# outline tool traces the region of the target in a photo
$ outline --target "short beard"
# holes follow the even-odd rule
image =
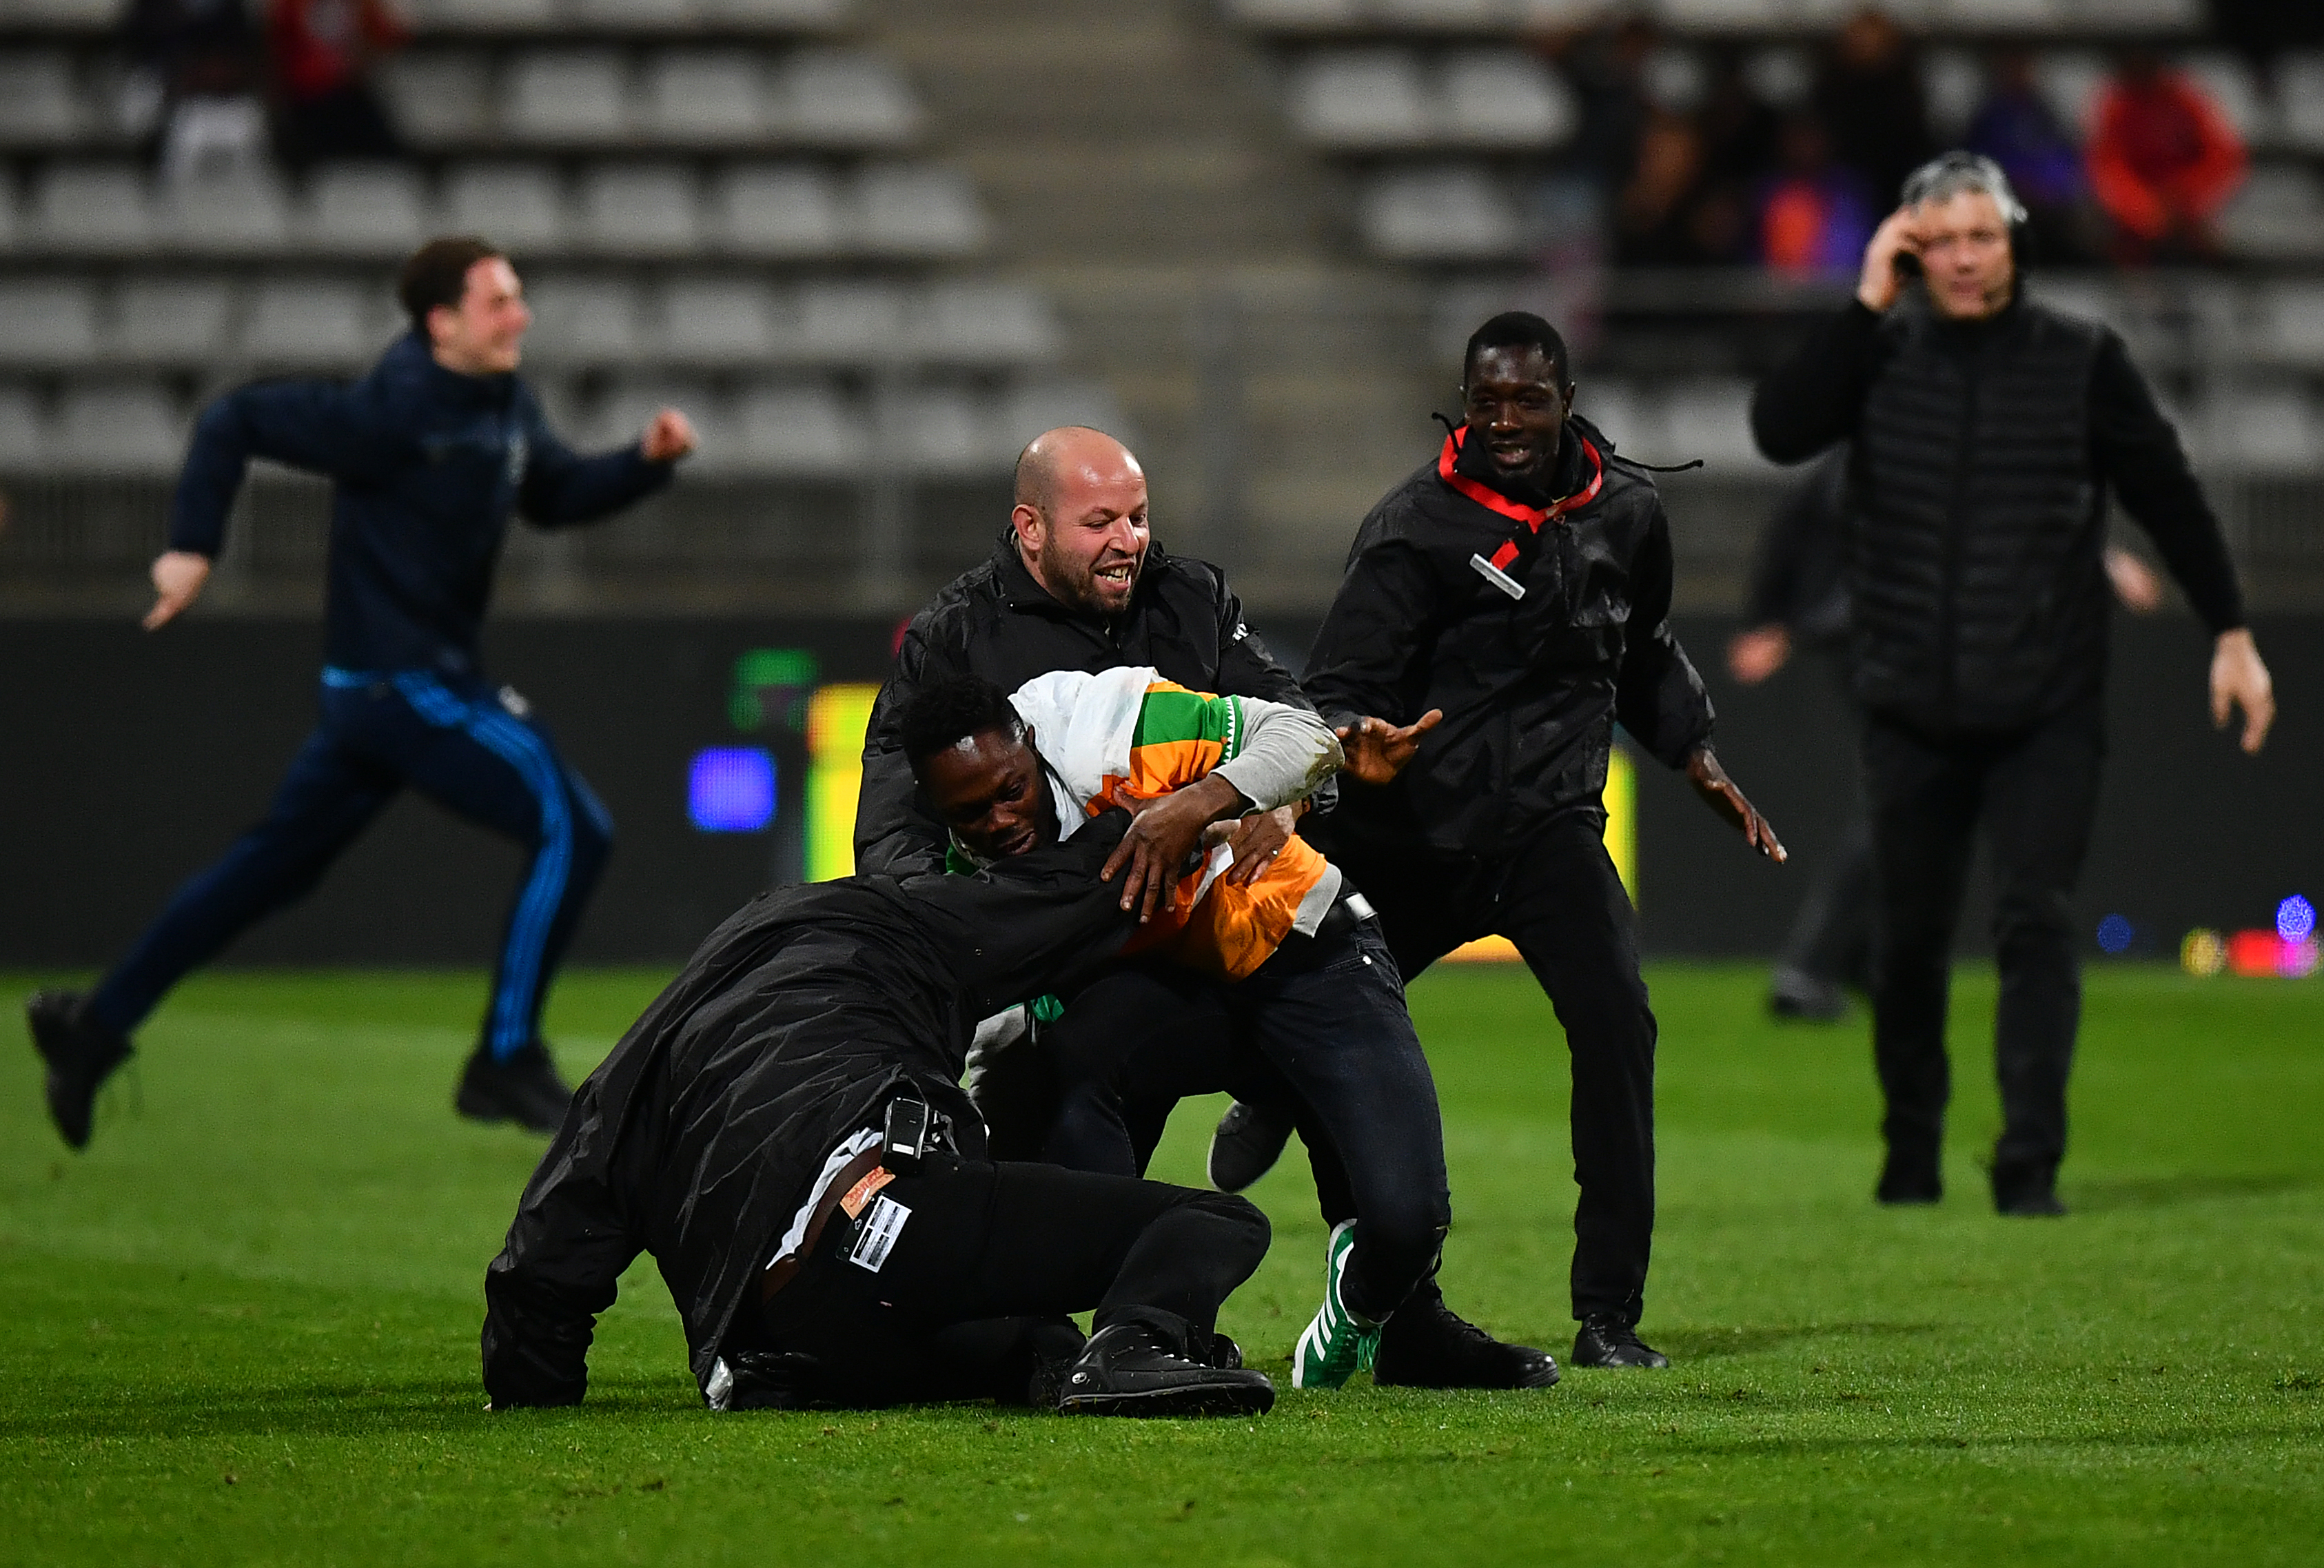
[[[1072,607],[1100,617],[1118,613],[1100,598],[1094,586],[1094,567],[1082,569],[1077,576],[1075,565],[1053,546],[1051,540],[1046,540],[1038,558],[1040,572],[1052,594]],[[1142,566],[1142,558],[1133,567],[1130,584],[1133,590]]]

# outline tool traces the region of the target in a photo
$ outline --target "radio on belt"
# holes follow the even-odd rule
[[[881,1167],[899,1175],[915,1174],[928,1145],[931,1114],[927,1102],[913,1098],[899,1098],[889,1102],[884,1133]]]

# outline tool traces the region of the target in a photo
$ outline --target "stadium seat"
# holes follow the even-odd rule
[[[652,30],[684,31],[696,23],[694,0],[565,0],[571,19],[587,27],[614,29],[625,32]]]
[[[772,32],[794,30],[828,30],[848,21],[852,7],[851,0],[696,0],[696,14],[704,23]]]
[[[2209,20],[2204,0],[2062,0],[2061,12],[2066,23],[2083,32],[2116,34],[2173,32],[2194,33],[2203,29]]]
[[[769,475],[824,477],[848,475],[859,471],[869,453],[869,434],[862,420],[831,387],[819,383],[765,383],[744,386],[735,401],[733,418],[737,466]]]
[[[1702,458],[1714,477],[1734,477],[1769,471],[1773,466],[1759,453],[1748,426],[1749,383],[1739,380],[1706,378],[1681,383],[1668,391],[1662,400],[1661,435],[1666,447],[1661,455],[1649,451],[1631,453],[1651,462],[1677,463]]]
[[[898,290],[893,285],[870,281],[812,281],[801,287],[798,300],[798,347],[805,356],[820,364],[855,364],[881,363],[908,350],[906,311]]]
[[[0,180],[0,253],[14,249],[19,242],[21,224],[17,215],[17,203],[13,180]]]
[[[97,351],[98,333],[93,287],[81,279],[46,277],[0,278],[0,362],[14,366],[48,366],[88,362]]]
[[[1082,425],[1105,431],[1131,445],[1136,438],[1117,399],[1103,383],[1081,381],[1040,381],[1015,386],[1002,398],[991,419],[996,453],[1012,461],[1023,446],[1043,431],[1066,425]]]
[[[423,33],[471,32],[548,32],[556,29],[561,20],[557,0],[408,0],[416,30]]]
[[[1501,31],[1514,21],[1509,0],[1370,0],[1368,7],[1371,19],[1385,27],[1425,32]]]
[[[1580,383],[1573,410],[1600,429],[1625,456],[1638,457],[1665,449],[1668,446],[1655,411],[1628,382],[1585,375]]]
[[[2276,362],[2324,370],[2324,282],[2286,279],[2263,285],[2254,302],[2255,322],[2249,343],[2255,356]]]
[[[110,344],[113,357],[137,363],[202,365],[219,356],[226,348],[234,291],[224,279],[166,276],[125,278],[115,289]]]
[[[1261,31],[1336,31],[1351,29],[1363,20],[1363,7],[1359,0],[1225,0],[1231,18],[1242,26]]]
[[[2257,261],[2295,261],[2324,259],[2324,183],[2312,170],[2295,164],[2257,165],[2221,214],[2218,226],[2225,247],[2234,255]]]
[[[554,273],[527,281],[527,297],[536,319],[527,341],[527,354],[551,364],[622,364],[639,357],[644,339],[636,290],[626,279],[596,275],[570,276]]]
[[[109,30],[118,23],[123,8],[118,0],[9,0],[10,21],[16,26],[65,28],[79,31]]]
[[[986,223],[968,179],[951,171],[927,167],[893,165],[869,167],[859,175],[855,194],[855,235],[861,248],[873,254],[922,256],[963,254],[979,249],[986,240]]]
[[[597,165],[586,171],[581,179],[578,212],[581,233],[588,246],[611,254],[684,254],[696,249],[700,242],[700,218],[695,176],[682,164],[614,164]]]
[[[876,56],[853,51],[807,49],[793,52],[775,70],[770,120],[793,137],[820,145],[875,147],[899,145],[910,140],[920,129],[922,112],[908,84],[891,65]]]
[[[552,145],[569,143],[599,144],[618,143],[631,136],[628,69],[622,54],[608,49],[558,49],[521,52],[509,65],[503,92],[502,131],[512,141]]]
[[[742,164],[726,167],[712,178],[708,193],[707,230],[711,241],[736,255],[769,258],[824,256],[838,254],[844,242],[844,221],[829,177],[821,170],[806,164]]]
[[[1935,0],[1931,8],[1931,22],[1945,30],[1971,32],[2015,32],[2034,34],[2061,32],[2069,19],[2063,0]]]
[[[881,455],[892,454],[908,472],[928,476],[964,477],[1004,468],[1015,454],[1013,449],[1004,456],[988,410],[968,390],[951,387],[904,386],[884,390],[874,397],[872,420]]]
[[[1972,52],[1959,48],[1933,48],[1922,56],[1922,84],[1931,127],[1941,142],[1958,141],[1966,132],[1988,89],[1983,68]]]
[[[1453,166],[1391,172],[1377,177],[1362,195],[1360,228],[1371,251],[1390,260],[1468,262],[1507,260],[1520,252],[1521,228],[1510,198],[1486,172],[1470,167]]]
[[[673,51],[650,56],[643,69],[639,119],[642,132],[659,140],[684,144],[713,144],[757,142],[766,135],[769,125],[763,68],[754,55],[733,51]]]
[[[768,291],[759,281],[741,278],[715,279],[691,278],[671,281],[661,289],[655,341],[662,353],[676,361],[708,364],[762,363],[773,345]]]
[[[380,81],[399,127],[415,144],[425,147],[450,146],[484,141],[493,134],[494,122],[491,73],[485,58],[465,50],[415,50],[392,58],[382,66]]]
[[[208,253],[258,254],[281,252],[289,245],[292,229],[290,197],[281,180],[270,171],[242,170],[180,180],[166,187],[168,235],[180,247]]]
[[[164,388],[147,383],[69,384],[60,400],[46,453],[52,467],[93,475],[163,477],[175,471],[183,451],[186,422],[176,403]]]
[[[27,237],[36,246],[53,251],[96,254],[141,252],[151,248],[156,231],[147,179],[140,169],[125,163],[51,165],[33,186]]]
[[[2275,63],[2275,82],[2282,137],[2286,147],[2311,154],[2324,154],[2324,52],[2280,55]]]
[[[1667,26],[1679,32],[1750,31],[1771,29],[1788,20],[1777,0],[1658,0],[1655,9],[1659,19]]]
[[[2230,387],[2214,394],[2205,409],[2206,450],[2210,462],[2231,471],[2273,475],[2313,474],[2324,468],[2324,420],[2307,393],[2296,386]]]
[[[401,257],[422,242],[430,227],[426,193],[420,173],[409,166],[393,162],[333,165],[318,170],[309,180],[302,223],[308,247],[320,252]]]
[[[942,282],[932,285],[922,298],[908,329],[922,353],[932,359],[953,364],[1023,364],[1053,358],[1057,352],[1062,333],[1047,300],[1035,289],[1002,283]]]
[[[369,287],[340,279],[272,277],[261,280],[251,292],[238,346],[242,356],[263,365],[356,369],[382,352],[388,338]]]
[[[32,388],[20,383],[0,382],[0,474],[21,474],[37,471],[43,464],[46,454],[45,422]]]
[[[557,175],[545,166],[528,163],[479,163],[454,167],[445,178],[443,201],[443,226],[450,232],[486,234],[521,256],[525,250],[554,251],[564,244],[567,230]]]
[[[1438,125],[1440,138],[1461,144],[1545,150],[1563,144],[1575,131],[1580,113],[1572,95],[1561,78],[1536,58],[1514,50],[1456,52],[1445,61]]]
[[[41,147],[69,145],[84,130],[81,100],[75,88],[71,58],[61,51],[37,50],[0,52],[0,146]]]
[[[2279,143],[2279,122],[2273,103],[2264,94],[2257,77],[2246,60],[2218,51],[2206,51],[2188,57],[2180,62],[2182,70],[2206,92],[2249,147],[2256,151],[2273,147]]]
[[[1323,51],[1296,66],[1289,85],[1289,113],[1295,129],[1308,143],[1324,148],[1363,149],[1419,146],[1428,140],[1434,129],[1422,73],[1416,57],[1401,50]]]
[[[2095,53],[2078,50],[2043,52],[2036,61],[2036,87],[2062,126],[2079,139],[2087,139],[2100,93],[2109,73],[2104,58]]]
[[[662,407],[676,407],[687,415],[701,438],[699,457],[714,466],[722,466],[735,449],[726,406],[706,380],[654,375],[621,378],[581,417],[568,426],[575,442],[586,449],[604,448],[632,443]]]

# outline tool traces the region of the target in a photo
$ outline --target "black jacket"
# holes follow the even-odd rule
[[[1949,323],[1918,304],[1876,314],[1853,302],[1757,388],[1751,414],[1759,446],[1775,461],[1796,461],[1850,439],[1849,580],[1855,623],[1852,658],[1856,692],[1867,706],[1932,732],[2019,728],[2087,696],[2103,679],[2110,599],[2101,562],[2108,486],[2140,523],[2214,632],[2242,624],[2243,605],[2223,539],[2172,429],[2111,329],[2018,302],[1987,322]]]
[[[171,548],[216,557],[249,459],[262,457],[333,479],[325,662],[351,671],[471,673],[476,668],[477,639],[511,512],[548,528],[601,519],[668,484],[674,466],[645,461],[635,445],[590,457],[576,455],[551,431],[530,389],[516,375],[470,376],[443,369],[416,336],[404,335],[359,382],[294,380],[255,383],[219,397],[199,417],[175,496],[170,528]]]
[[[1164,678],[1209,693],[1257,697],[1313,709],[1294,677],[1247,628],[1240,604],[1219,567],[1150,546],[1127,612],[1111,626],[1062,604],[1038,584],[1023,565],[1010,533],[1003,532],[991,558],[955,579],[911,621],[899,644],[894,671],[880,694],[868,729],[855,834],[857,869],[899,875],[941,867],[947,833],[921,806],[908,763],[900,751],[900,709],[922,682],[964,674],[979,674],[1011,692],[1037,676],[1060,670],[1096,671],[1128,666],[1153,666]],[[1333,786],[1327,783],[1313,804],[1327,808]]]
[[[1394,785],[1375,789],[1348,779],[1326,835],[1487,855],[1518,844],[1551,816],[1574,809],[1600,810],[1615,720],[1655,757],[1675,768],[1711,734],[1713,713],[1701,679],[1666,624],[1674,576],[1668,524],[1652,479],[1583,420],[1571,420],[1559,459],[1556,493],[1588,497],[1535,531],[1503,508],[1526,510],[1465,471],[1453,437],[1436,459],[1392,490],[1364,520],[1302,680],[1324,717],[1336,725],[1367,715],[1406,724],[1434,706],[1446,715]],[[1470,564],[1513,540],[1516,552],[1506,571],[1526,589],[1514,601]]]
[[[723,925],[589,1077],[524,1192],[503,1250],[487,1269],[483,1379],[495,1407],[572,1404],[582,1399],[595,1316],[613,1303],[618,1278],[641,1250],[651,1252],[685,1321],[693,1372],[704,1386],[730,1336],[750,1339],[756,1318],[741,1309],[830,1152],[849,1135],[878,1124],[885,1102],[908,1088],[953,1121],[963,1153],[982,1153],[983,1126],[959,1085],[974,1019],[1056,986],[1118,949],[1131,924],[1096,872],[1128,818],[1115,812],[1069,840],[972,876],[860,877],[767,892]]]
[[[1847,454],[1843,451],[1828,456],[1781,502],[1764,530],[1753,558],[1747,588],[1744,622],[1748,627],[1782,626],[1803,647],[1836,648],[1846,642],[1850,622],[1846,556]]]

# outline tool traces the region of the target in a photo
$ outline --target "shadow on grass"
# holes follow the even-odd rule
[[[1801,1341],[1838,1338],[1889,1338],[1936,1333],[1941,1325],[1926,1323],[1853,1322],[1849,1323],[1742,1326],[1723,1329],[1664,1330],[1652,1333],[1651,1342],[1674,1357],[1688,1360],[1759,1353]]]
[[[2311,1189],[2324,1185],[2314,1176],[2281,1174],[2215,1175],[2188,1174],[2171,1176],[2070,1180],[2063,1185],[2063,1194],[2071,1208],[2088,1213],[2163,1208],[2218,1200],[2272,1195]]]
[[[700,1408],[690,1386],[643,1380],[594,1386],[583,1410],[528,1411],[519,1416],[493,1417],[485,1411],[483,1389],[473,1379],[433,1379],[402,1381],[192,1388],[156,1397],[135,1397],[125,1388],[118,1400],[92,1404],[84,1390],[51,1400],[38,1386],[17,1382],[6,1388],[0,1420],[0,1440],[232,1436],[327,1437],[472,1431],[501,1419],[532,1423],[623,1415],[681,1415]]]

